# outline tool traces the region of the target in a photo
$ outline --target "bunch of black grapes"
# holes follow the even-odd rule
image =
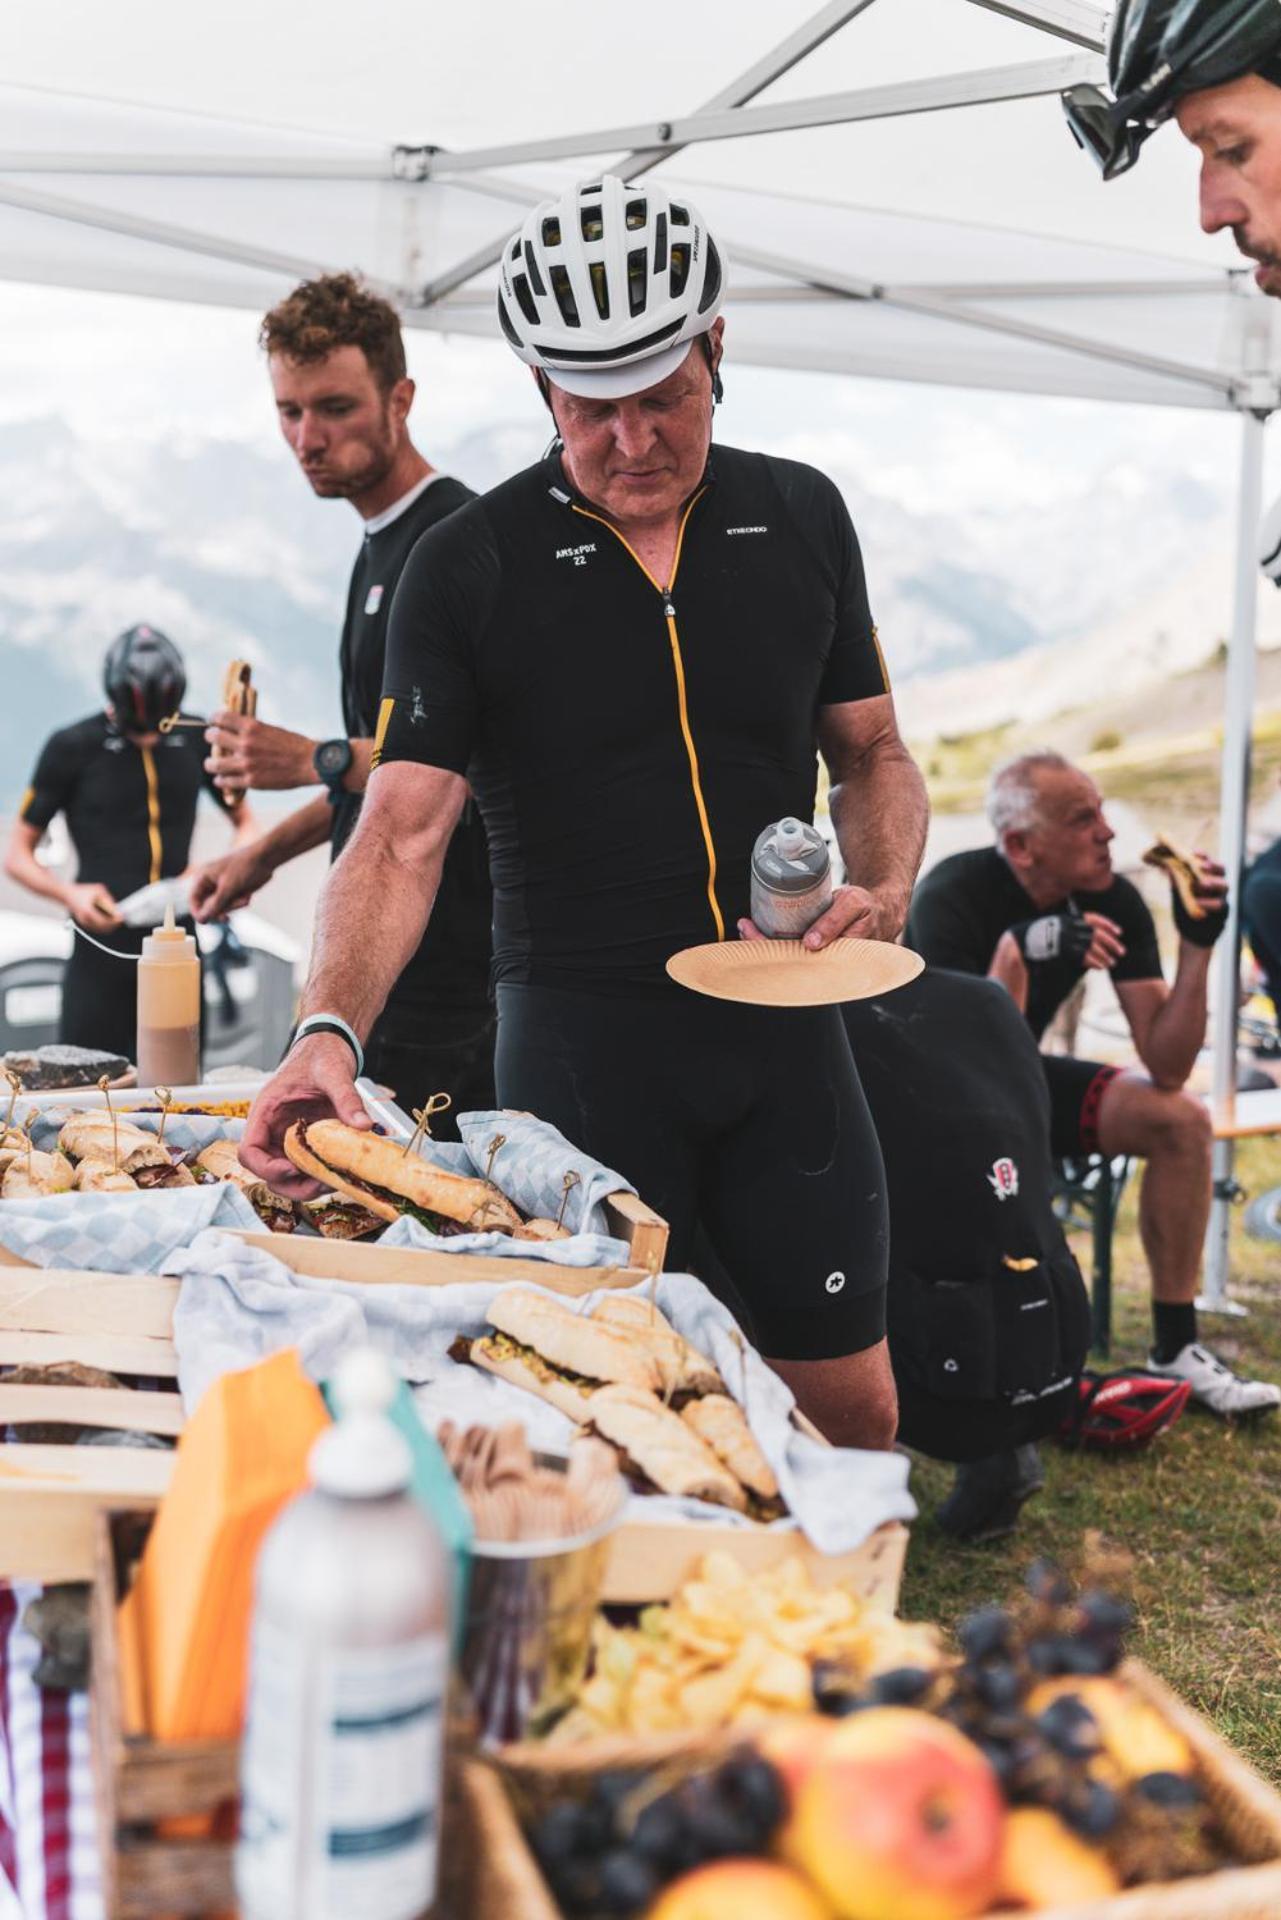
[[[628,1917],[642,1912],[670,1880],[706,1862],[730,1856],[766,1854],[786,1811],[785,1790],[775,1767],[752,1750],[744,1748],[710,1770],[694,1772],[664,1790],[654,1791],[656,1776],[633,1770],[612,1770],[597,1775],[585,1797],[556,1800],[532,1825],[528,1835],[541,1868],[563,1912],[573,1920],[609,1916]]]

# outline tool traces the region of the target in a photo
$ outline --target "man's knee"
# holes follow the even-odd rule
[[[1208,1109],[1200,1099],[1184,1090],[1159,1088],[1149,1080],[1127,1076],[1114,1082],[1105,1096],[1099,1120],[1099,1138],[1105,1152],[1131,1154],[1151,1160],[1176,1158],[1194,1163],[1209,1162],[1212,1146],[1212,1123]]]

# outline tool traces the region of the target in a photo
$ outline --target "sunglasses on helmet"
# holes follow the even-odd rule
[[[1096,163],[1105,182],[1113,179],[1133,168],[1143,144],[1155,129],[1152,124],[1127,117],[1101,87],[1087,83],[1073,86],[1061,96],[1065,117],[1076,142]]]

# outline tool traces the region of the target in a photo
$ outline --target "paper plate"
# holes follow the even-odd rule
[[[833,1004],[887,993],[908,983],[923,971],[925,961],[913,951],[892,943],[845,937],[816,952],[805,949],[799,940],[779,939],[717,942],[683,949],[670,957],[665,970],[677,983],[708,996],[765,1006],[808,1006]]]

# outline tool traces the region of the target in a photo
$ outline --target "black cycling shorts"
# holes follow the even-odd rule
[[[1056,1158],[1072,1158],[1101,1152],[1098,1136],[1098,1120],[1103,1098],[1109,1085],[1122,1072],[1122,1068],[1067,1056],[1046,1054],[1041,1057],[1050,1095],[1051,1115],[1051,1153]]]
[[[761,1353],[780,1360],[834,1359],[870,1347],[884,1336],[888,1246],[887,1195],[880,1148],[837,1009],[772,1010],[714,1001],[678,991],[651,996],[596,996],[512,982],[500,982],[496,1079],[501,1105],[532,1111],[556,1125],[570,1140],[628,1179],[671,1226],[668,1270],[687,1269],[696,1227],[701,1224],[737,1296],[730,1303]]]

